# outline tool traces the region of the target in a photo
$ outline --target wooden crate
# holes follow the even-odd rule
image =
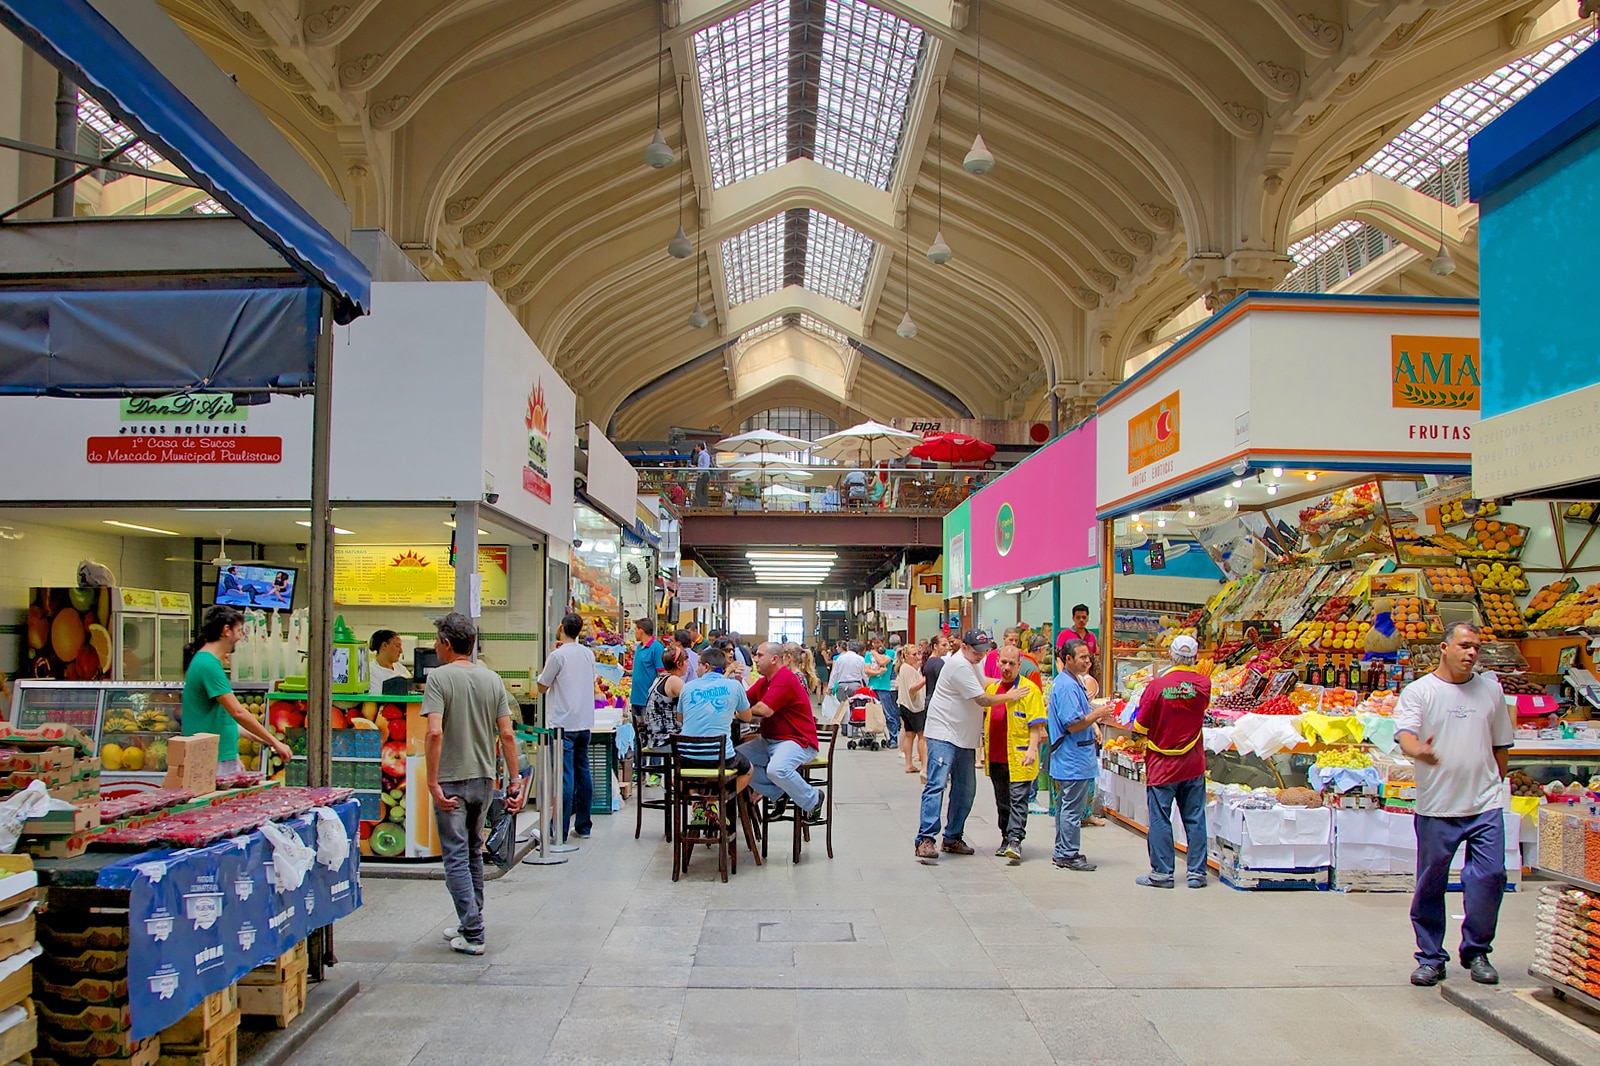
[[[226,988],[210,995],[187,1015],[161,1033],[163,1048],[175,1045],[190,1047],[204,1047],[215,1043],[217,1035],[237,1028],[239,1013],[238,985],[231,985]]]
[[[304,1011],[307,991],[307,970],[302,968],[281,984],[269,985],[240,985],[239,990],[240,1011],[244,1016],[271,1018],[277,1028],[286,1028]]]
[[[309,956],[307,942],[302,940],[276,959],[248,971],[239,981],[239,985],[277,985],[283,983],[296,972],[304,972],[309,966]]]
[[[30,1017],[14,1025],[0,1036],[0,1061],[26,1060],[34,1050],[37,1044],[37,1021],[31,1014],[31,1004],[24,1004],[30,1008]]]
[[[205,1047],[170,1047],[163,1045],[155,1066],[238,1066],[238,1035],[236,1021],[235,1029],[222,1036],[214,1043]]]

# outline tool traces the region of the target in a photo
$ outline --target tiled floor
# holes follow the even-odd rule
[[[337,928],[338,973],[360,977],[365,989],[294,1060],[343,1066],[457,1063],[876,1061],[1271,1064],[1442,1061],[1510,1066],[1541,1061],[1426,990],[1412,989],[1408,896],[1240,892],[1220,886],[1159,892],[1132,884],[1145,867],[1143,838],[1113,826],[1086,830],[1085,850],[1101,867],[1090,875],[1057,870],[1048,863],[1049,820],[1035,815],[1020,868],[987,856],[999,844],[989,790],[982,787],[967,835],[980,854],[921,867],[911,855],[920,786],[894,753],[840,751],[834,861],[814,847],[797,867],[778,855],[760,869],[745,860],[727,886],[702,852],[684,881],[670,882],[670,850],[656,833],[634,841],[632,814],[597,818],[595,835],[564,866],[520,868],[488,888],[489,952],[479,959],[451,954],[439,935],[455,919],[442,883],[368,880],[364,908]],[[1524,971],[1533,929],[1532,897],[1525,893],[1506,897],[1496,958],[1509,981]]]

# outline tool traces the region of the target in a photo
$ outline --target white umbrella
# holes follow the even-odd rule
[[[812,444],[814,453],[822,457],[842,461],[854,460],[861,465],[869,465],[882,460],[902,458],[914,447],[922,442],[923,437],[870,420],[855,426],[820,438]]]
[[[745,452],[802,452],[810,449],[812,442],[768,429],[757,429],[735,435],[717,442],[715,446],[718,451]]]
[[[801,499],[809,498],[809,493],[803,490],[793,488],[783,485],[774,485],[762,491],[763,495],[770,498]]]
[[[768,467],[786,467],[791,468],[805,466],[803,462],[782,454],[761,451],[748,454],[742,454],[730,464],[740,467],[756,466],[764,469]]]
[[[765,470],[752,468],[741,468],[731,471],[731,475],[736,479],[743,480],[760,476],[764,476],[768,481],[798,481],[811,479],[814,475],[807,470],[777,467]]]

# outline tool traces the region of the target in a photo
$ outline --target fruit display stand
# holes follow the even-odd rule
[[[334,696],[332,714],[332,786],[354,789],[360,813],[359,839],[363,856],[375,861],[436,860],[441,854],[432,805],[428,800],[425,752],[426,720],[421,712],[423,696]],[[288,785],[306,784],[306,693],[280,690],[266,695],[266,723],[295,753],[287,768],[268,757],[270,775]],[[246,765],[262,770],[241,748]]]
[[[162,787],[167,764],[166,750],[169,739],[181,735],[181,682],[71,682],[23,679],[16,682],[8,720],[20,727],[35,727],[47,722],[69,724],[90,738],[101,759],[101,787],[108,797]],[[235,686],[237,698],[250,710],[265,707],[267,684],[243,683]]]
[[[259,1004],[247,1011],[235,983],[265,980],[258,968],[288,957],[292,969],[308,935],[351,913],[361,905],[360,850],[348,845],[341,854],[319,835],[316,811],[275,822],[309,849],[314,859],[297,884],[279,878],[291,877],[264,831],[255,829],[199,847],[137,852],[95,850],[71,859],[37,861],[42,907],[37,916],[38,937],[46,952],[38,961],[39,1051],[35,1063],[98,1060],[151,1064],[158,1061],[231,1064],[238,1048],[235,1034],[241,1014],[260,1013]],[[353,845],[359,818],[354,800],[342,800],[328,808]],[[179,807],[154,813],[155,824]]]

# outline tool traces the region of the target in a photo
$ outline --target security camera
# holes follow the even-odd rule
[[[1232,465],[1232,472],[1238,477],[1243,477],[1250,469],[1247,461],[1240,459]]]
[[[500,496],[497,492],[490,491],[483,494],[483,499],[485,503],[492,505],[498,503]]]

